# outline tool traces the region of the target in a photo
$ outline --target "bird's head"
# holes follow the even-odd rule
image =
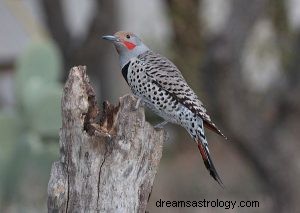
[[[132,33],[123,31],[119,31],[113,35],[110,35],[102,36],[103,39],[113,42],[114,45],[120,57],[121,68],[133,58],[145,52],[150,49],[141,41],[139,37]]]

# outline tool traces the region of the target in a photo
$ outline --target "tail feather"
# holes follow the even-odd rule
[[[213,122],[209,121],[204,121],[204,126],[212,131],[216,133],[224,138],[226,139],[224,140],[228,140],[228,139],[218,128]]]
[[[223,183],[216,170],[213,163],[211,158],[209,152],[207,145],[204,144],[200,141],[196,140],[197,144],[198,144],[198,148],[202,157],[202,158],[207,169],[210,173],[211,176],[218,182],[220,186],[224,187]]]

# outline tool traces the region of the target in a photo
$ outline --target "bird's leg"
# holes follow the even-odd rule
[[[136,111],[139,107],[141,100],[141,98],[138,98],[136,103],[135,107]]]
[[[138,111],[138,109],[141,104],[141,98],[136,96],[135,96],[137,99],[136,103],[134,107],[135,112],[137,109]]]
[[[162,129],[168,122],[169,121],[164,121],[154,126],[155,129]]]

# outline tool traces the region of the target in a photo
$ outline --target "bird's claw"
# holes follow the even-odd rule
[[[137,98],[136,104],[135,105],[133,109],[135,111],[137,111],[139,107],[141,104],[141,98]]]

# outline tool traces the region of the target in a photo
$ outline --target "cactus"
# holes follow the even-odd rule
[[[0,189],[3,193],[1,199],[3,203],[9,203],[12,198],[18,196],[23,193],[19,189],[18,184],[22,184],[24,181],[35,181],[30,178],[25,177],[29,175],[24,172],[29,166],[31,170],[33,165],[35,173],[39,173],[33,178],[38,178],[37,182],[43,182],[46,186],[51,163],[57,157],[58,149],[58,133],[61,125],[60,110],[60,102],[62,90],[62,85],[58,82],[62,62],[60,54],[57,48],[51,41],[45,40],[31,43],[17,62],[15,78],[17,106],[13,112],[7,113],[0,109],[0,183],[1,181]]]
[[[0,170],[5,166],[5,162],[7,162],[13,151],[13,147],[15,146],[17,139],[18,131],[19,133],[19,128],[17,119],[16,115],[12,112],[7,112],[1,111],[0,114],[0,135],[1,139],[0,160]]]
[[[33,43],[19,60],[17,65],[16,82],[16,92],[20,110],[26,123],[26,127],[32,131],[47,137],[54,137],[56,136],[60,126],[60,107],[59,109],[62,87],[58,82],[61,64],[61,60],[60,55],[54,44],[48,41],[49,42],[38,41],[40,42]]]

